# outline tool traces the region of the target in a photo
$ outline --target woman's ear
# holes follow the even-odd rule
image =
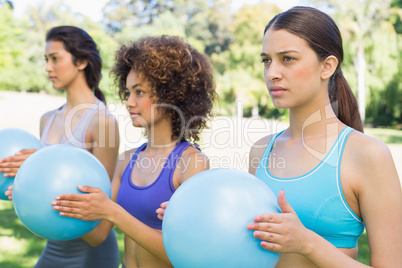
[[[328,56],[322,63],[323,68],[322,69],[321,75],[321,79],[325,80],[330,78],[334,73],[335,72],[338,65],[338,60],[335,56],[331,55],[332,56]]]
[[[87,66],[88,62],[87,60],[82,60],[78,62],[78,66],[77,66],[80,71],[84,70]]]

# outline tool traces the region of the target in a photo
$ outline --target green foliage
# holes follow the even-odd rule
[[[224,53],[214,53],[211,57],[217,71],[217,77],[218,93],[225,98],[227,98],[228,105],[222,105],[223,113],[227,114],[231,114],[234,107],[233,100],[242,101],[244,109],[244,116],[253,116],[253,110],[259,109],[259,116],[271,118],[281,116],[284,111],[280,112],[267,100],[267,91],[263,75],[263,67],[260,56],[263,37],[263,31],[266,25],[272,17],[281,11],[277,6],[263,3],[255,6],[244,5],[239,11],[234,14],[234,21],[230,29],[233,33],[234,41]]]
[[[366,102],[365,110],[366,114],[365,122],[377,125],[396,125],[401,123],[401,104],[397,102],[400,98],[400,93],[399,78],[401,75],[400,60],[401,62],[400,43],[401,36],[398,32],[398,24],[396,19],[401,18],[402,10],[398,4],[400,5],[400,0],[386,0],[382,1],[372,0],[315,0],[316,6],[325,7],[332,12],[331,14],[339,26],[342,33],[345,53],[343,67],[344,73],[355,94],[364,94]],[[356,55],[359,48],[363,49],[366,68],[362,70],[358,68],[359,59]],[[358,85],[358,75],[364,73],[364,85]]]
[[[0,90],[11,90],[55,93],[48,80],[43,57],[46,31],[57,25],[76,25],[86,30],[96,41],[100,49],[103,60],[103,77],[100,85],[109,100],[117,101],[116,91],[109,73],[114,63],[114,53],[119,46],[136,40],[142,36],[167,34],[180,36],[198,50],[209,56],[215,68],[217,89],[220,97],[220,107],[216,113],[231,115],[238,100],[242,102],[245,116],[258,115],[269,118],[286,116],[286,112],[273,107],[266,89],[260,55],[264,29],[269,20],[281,11],[277,6],[261,2],[254,5],[245,5],[238,10],[233,10],[233,0],[197,0],[193,1],[179,0],[109,0],[103,10],[105,19],[100,23],[95,23],[83,15],[72,11],[63,1],[59,1],[50,6],[38,6],[30,8],[22,19],[13,18],[10,1],[0,0]],[[322,7],[334,18],[342,32],[344,43],[344,53],[343,71],[353,91],[357,96],[359,70],[356,69],[357,48],[363,46],[366,64],[365,77],[366,110],[366,122],[376,125],[387,125],[394,126],[402,124],[401,54],[402,12],[402,0],[310,0],[318,7]]]

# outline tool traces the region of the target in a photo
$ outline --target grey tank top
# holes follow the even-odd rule
[[[105,112],[106,107],[102,101],[98,101],[95,103],[85,103],[78,105],[69,111],[66,117],[65,128],[65,133],[66,137],[61,141],[57,144],[69,144],[81,148],[86,149],[85,140],[85,136],[89,125],[94,115],[99,112]],[[49,130],[52,125],[57,112],[65,109],[65,104],[63,106],[57,109],[52,111],[49,118],[46,123],[41,136],[41,140],[42,145],[47,146],[52,145],[51,143],[47,142]],[[83,109],[87,110],[83,113],[78,122],[73,128],[72,126],[72,119],[75,113]]]

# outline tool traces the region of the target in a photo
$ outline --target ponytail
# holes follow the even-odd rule
[[[99,89],[98,85],[97,84],[94,88],[94,95],[101,101],[105,104],[106,104],[106,101],[104,93]]]
[[[330,81],[329,92],[330,101],[333,109],[339,120],[345,124],[363,133],[363,126],[361,118],[359,113],[357,101],[353,93],[342,72],[341,67],[338,67]]]

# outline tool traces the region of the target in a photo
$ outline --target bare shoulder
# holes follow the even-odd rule
[[[254,174],[255,174],[258,164],[263,154],[273,135],[274,134],[272,134],[262,138],[255,143],[253,145],[250,150],[249,159],[249,173]]]
[[[355,182],[359,190],[372,186],[374,188],[383,187],[393,185],[400,188],[399,183],[398,174],[390,151],[387,145],[381,141],[357,131],[353,131],[346,142],[342,158],[342,169],[345,170],[341,173]]]
[[[358,131],[353,131],[350,135],[346,143],[345,148],[345,154],[352,156],[352,160],[356,161],[356,164],[360,163],[365,164],[375,161],[381,161],[393,159],[392,158],[390,151],[387,145],[382,141],[367,135]]]
[[[41,116],[40,121],[41,125],[46,123],[49,119],[52,113],[52,111],[49,111],[45,113]]]
[[[209,160],[208,158],[203,152],[192,146],[188,146],[184,151],[178,164],[178,166],[182,171],[184,173],[189,171],[188,168],[190,168],[190,170],[194,170],[194,172],[199,172],[203,170],[209,169]]]
[[[182,156],[183,159],[193,159],[193,160],[197,159],[200,161],[208,161],[208,158],[204,153],[193,146],[190,146],[186,148],[183,153]]]
[[[47,112],[41,116],[40,121],[40,134],[42,137],[42,135],[44,128],[52,113],[52,111],[49,111]]]
[[[192,146],[188,146],[184,151],[176,168],[179,171],[180,175],[177,181],[179,185],[189,178],[196,174],[209,169],[209,161],[207,156],[203,152]]]
[[[118,124],[117,120],[116,119],[113,114],[112,115],[108,109],[102,109],[98,111],[97,111],[91,120],[91,124],[93,127],[97,127],[97,128],[106,126],[110,127],[111,126],[117,126]]]

